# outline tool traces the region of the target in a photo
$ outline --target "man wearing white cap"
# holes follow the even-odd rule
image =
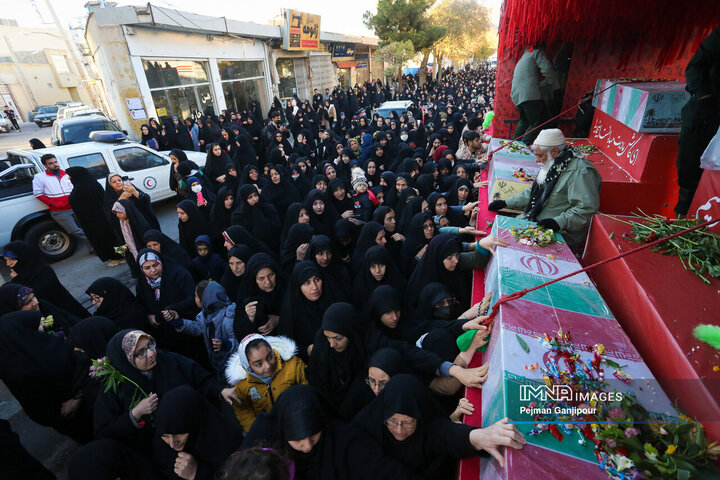
[[[567,145],[563,133],[558,129],[546,129],[541,131],[531,147],[541,168],[532,187],[506,200],[495,200],[488,205],[488,210],[497,211],[506,208],[525,211],[519,218],[537,222],[537,224],[560,233],[573,250],[580,245],[587,231],[591,218],[599,209],[599,194],[602,181],[600,174],[593,165],[589,163],[581,152],[575,148]]]

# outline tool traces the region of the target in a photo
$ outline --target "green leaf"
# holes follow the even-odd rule
[[[530,353],[530,349],[529,347],[522,337],[520,337],[517,333],[515,336],[517,341],[522,349],[527,353]]]

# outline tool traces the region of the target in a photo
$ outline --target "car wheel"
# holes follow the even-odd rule
[[[59,225],[53,221],[49,220],[45,220],[29,228],[24,237],[26,242],[37,247],[45,259],[49,262],[55,262],[70,257],[74,252],[77,245],[76,239],[70,235]]]
[[[40,122],[35,122],[38,127],[42,128],[43,126],[44,125]]]

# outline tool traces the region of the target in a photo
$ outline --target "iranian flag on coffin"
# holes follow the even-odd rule
[[[545,367],[545,361],[563,368],[565,359],[540,340],[546,334],[553,338],[559,330],[571,333],[574,351],[584,360],[591,361],[594,355],[587,348],[600,343],[606,348],[603,357],[618,363],[632,380],[628,384],[614,378],[615,369],[603,364],[608,392],[634,392],[641,404],[651,412],[670,417],[676,414],[672,404],[655,382],[650,371],[587,276],[580,274],[526,295],[502,306],[494,322],[490,343],[484,358],[489,361],[489,376],[483,387],[482,404],[483,426],[488,426],[506,416],[515,422],[529,443],[520,451],[508,449],[506,467],[500,470],[498,463],[483,460],[481,475],[483,479],[506,478],[536,478],[541,470],[544,478],[575,479],[581,476],[586,480],[608,478],[597,463],[591,442],[580,443],[577,429],[567,431],[561,441],[548,432],[537,435],[528,435],[538,421],[525,410],[535,398],[527,399],[529,390],[520,387],[529,385],[534,388],[544,385],[544,374],[540,367]],[[529,247],[514,241],[510,232],[511,227],[522,228],[532,223],[498,215],[493,226],[493,234],[506,238],[511,244],[505,248],[498,248],[487,270],[486,291],[494,291],[494,301],[515,291],[535,286],[581,268],[566,245],[561,243],[543,247]]]
[[[533,183],[532,181],[524,181],[521,179],[513,176],[513,174],[521,169],[525,172],[535,177],[539,170],[538,166],[533,155],[526,155],[509,152],[506,148],[493,155],[493,160],[490,165],[489,179],[490,193],[490,197],[491,201],[500,199],[504,200],[531,187]]]

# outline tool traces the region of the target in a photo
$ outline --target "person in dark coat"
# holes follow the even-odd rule
[[[384,457],[376,442],[358,429],[350,429],[348,425],[329,419],[326,406],[322,403],[315,390],[306,385],[294,385],[282,393],[272,411],[259,416],[243,442],[243,449],[268,443],[277,444],[290,453],[290,458],[294,463],[294,479],[299,480],[365,480],[369,478],[390,478],[400,480],[409,480],[419,478],[407,474],[397,461]]]
[[[116,241],[110,224],[102,209],[104,194],[103,189],[85,167],[71,167],[66,170],[74,187],[68,198],[76,219],[85,233],[97,256],[103,261],[108,261],[119,257],[114,251]]]
[[[233,247],[239,245],[245,245],[249,247],[253,253],[264,252],[270,254],[271,252],[270,248],[251,234],[244,228],[238,225],[233,225],[224,231],[223,234],[224,245],[228,250]]]
[[[196,281],[200,281],[200,275],[196,268],[191,256],[180,245],[158,230],[151,229],[145,232],[143,239],[143,247],[152,249],[173,261],[187,270],[193,277]]]
[[[326,309],[334,302],[344,300],[344,296],[336,298],[328,282],[324,277],[318,265],[314,262],[305,260],[296,264],[293,270],[290,284],[284,299],[278,329],[279,334],[294,339],[298,347],[298,354],[306,363],[309,356],[309,349],[321,324],[322,317]]]
[[[218,191],[215,202],[211,210],[209,225],[211,237],[214,241],[221,239],[223,230],[224,231],[231,226],[232,217],[232,213],[234,209],[235,191],[236,190],[223,185]]]
[[[310,191],[305,201],[305,208],[310,218],[310,225],[312,225],[316,234],[322,234],[331,238],[335,237],[334,225],[340,218],[339,214],[332,207],[328,202],[325,193],[319,189],[315,189]]]
[[[88,442],[91,438],[92,426],[92,402],[84,398],[84,390],[89,382],[87,375],[90,364],[88,357],[80,352],[76,352],[58,336],[40,331],[41,313],[36,311],[19,311],[0,316],[0,378],[20,404],[31,420],[42,425],[51,427],[60,433],[67,435],[80,443]]]
[[[107,277],[101,277],[90,284],[85,293],[91,297],[93,303],[97,308],[94,314],[110,319],[121,329],[131,328],[136,329],[145,329],[149,328],[146,308],[124,284],[115,278]]]
[[[298,223],[304,223],[309,224],[309,216],[304,204],[300,202],[297,202],[290,205],[287,210],[281,234],[281,245],[283,245],[291,227]]]
[[[360,272],[366,251],[373,246],[378,245],[383,247],[386,243],[384,226],[374,221],[370,221],[363,226],[354,249],[352,259],[352,272],[354,276]]]
[[[292,183],[286,178],[283,167],[276,165],[269,165],[268,171],[268,175],[270,182],[262,189],[261,198],[268,202],[274,206],[280,218],[281,223],[284,221],[288,208],[291,204],[302,200],[300,194]]]
[[[375,289],[382,285],[392,285],[402,297],[405,290],[406,281],[393,261],[389,251],[384,247],[376,245],[367,250],[359,270],[355,276],[352,289],[352,296],[353,302],[356,307],[361,308],[368,300]]]
[[[277,211],[274,206],[262,198],[254,185],[243,185],[239,188],[236,202],[238,206],[232,215],[232,223],[243,227],[275,252],[280,251],[280,244],[279,239],[281,231],[281,225]]]
[[[216,192],[224,184],[226,173],[226,167],[228,164],[232,164],[232,160],[227,154],[223,152],[219,143],[212,143],[207,148],[207,152],[206,163],[204,167],[204,174],[209,179],[212,189]]]
[[[116,216],[117,226],[116,235],[117,241],[125,246],[125,257],[129,267],[133,276],[137,276],[140,272],[135,261],[138,252],[143,246],[142,241],[146,232],[152,229],[150,225],[142,214],[136,207],[134,203],[128,199],[119,199],[112,207],[112,213]]]
[[[383,450],[387,456],[403,464],[408,471],[423,478],[432,479],[452,479],[452,462],[458,459],[477,456],[480,452],[493,455],[503,467],[504,460],[498,449],[503,446],[519,449],[527,442],[514,425],[508,424],[506,418],[484,429],[475,428],[468,425],[455,423],[442,413],[430,391],[418,378],[407,374],[400,374],[391,378],[385,387],[370,404],[353,419],[353,424],[364,431],[382,445]]]
[[[99,359],[105,355],[107,345],[111,338],[121,330],[114,322],[107,318],[102,316],[93,316],[82,320],[72,327],[69,335],[67,339],[68,344],[84,353],[91,359]]]
[[[238,172],[242,172],[247,166],[252,165],[257,166],[257,155],[251,139],[247,136],[241,133],[240,135],[236,136],[235,140],[237,147],[234,154],[233,159],[234,164],[238,170]]]
[[[43,317],[53,316],[53,323],[51,330],[59,335],[64,334],[67,338],[72,327],[78,323],[80,319],[66,310],[36,296],[34,290],[26,286],[14,283],[8,283],[0,286],[0,315],[17,311],[39,311]]]
[[[241,446],[242,434],[239,424],[227,422],[218,410],[189,385],[182,385],[169,390],[159,403],[155,419],[155,432],[153,444],[153,459],[156,466],[169,478],[176,476],[189,478],[194,471],[194,480],[213,480],[227,458]]]
[[[236,245],[229,250],[227,254],[228,259],[226,268],[223,274],[220,278],[219,282],[225,289],[228,296],[233,302],[238,303],[238,295],[247,264],[252,254],[251,249],[245,245]]]
[[[123,375],[134,382],[120,382],[115,389],[109,389],[100,393],[97,399],[94,412],[95,439],[108,438],[117,440],[146,456],[151,450],[155,423],[152,417],[159,403],[170,390],[178,386],[187,385],[196,390],[208,400],[218,405],[222,395],[229,395],[233,390],[223,391],[213,375],[194,361],[184,356],[157,348],[155,338],[141,330],[121,330],[108,343],[106,354],[109,363]]]
[[[247,335],[251,333],[259,333],[263,335],[272,335],[279,323],[284,293],[288,282],[284,273],[278,266],[273,257],[263,251],[252,255],[247,264],[238,296],[234,327],[236,338],[240,341]]]
[[[177,204],[179,242],[187,254],[192,258],[196,256],[195,239],[201,235],[208,235],[210,231],[207,220],[194,202],[190,200],[184,200]]]
[[[125,199],[131,202],[143,216],[150,227],[160,230],[160,226],[152,208],[151,200],[148,194],[139,190],[131,183],[123,179],[121,175],[117,173],[110,173],[107,178],[104,192],[103,207],[103,211],[118,235],[119,227],[116,216],[112,212],[113,205],[120,200]]]
[[[11,271],[11,283],[23,285],[33,289],[37,296],[63,309],[80,318],[89,317],[89,313],[68,291],[59,280],[53,269],[42,260],[40,251],[34,249],[24,241],[16,240],[5,246],[2,255]]]
[[[68,472],[69,480],[115,480],[119,478],[123,480],[160,480],[164,478],[149,459],[135,450],[116,440],[108,439],[100,439],[83,446],[75,451],[68,465]]]
[[[225,269],[226,263],[225,259],[221,256],[213,251],[213,243],[208,235],[199,235],[195,240],[195,245],[197,253],[193,260],[202,280],[207,280],[218,279],[222,276]]]
[[[185,355],[198,361],[204,365],[208,363],[202,338],[179,334],[167,322],[176,318],[194,318],[198,310],[195,301],[195,282],[189,272],[180,266],[153,250],[146,248],[139,252],[137,261],[142,273],[137,279],[136,290],[138,300],[142,302],[148,314],[147,319],[154,328],[153,332],[161,347]]]
[[[280,267],[287,276],[290,276],[296,263],[304,259],[307,248],[313,237],[313,228],[308,224],[299,223],[292,226],[289,231],[287,236],[284,241],[280,256]]]

